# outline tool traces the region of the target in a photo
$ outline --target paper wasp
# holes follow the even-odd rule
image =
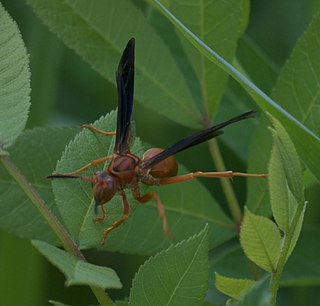
[[[266,174],[250,174],[230,171],[222,172],[195,172],[177,176],[178,166],[174,154],[223,134],[224,133],[220,130],[230,124],[246,119],[255,117],[255,111],[250,111],[232,118],[226,121],[195,133],[177,142],[166,149],[153,148],[146,151],[141,158],[130,152],[129,144],[132,133],[131,128],[133,105],[134,83],[134,64],[135,40],[132,38],[128,43],[122,55],[116,74],[116,78],[118,93],[118,106],[116,132],[106,132],[89,125],[84,125],[83,127],[108,136],[115,134],[115,143],[113,155],[103,157],[94,161],[75,171],[67,174],[55,173],[47,177],[50,178],[77,178],[91,182],[95,204],[95,213],[101,207],[102,215],[94,220],[97,222],[104,222],[106,215],[105,204],[118,194],[122,197],[123,209],[123,213],[120,219],[116,221],[104,231],[102,238],[102,243],[104,243],[107,236],[111,231],[120,225],[127,219],[130,209],[126,196],[125,189],[130,189],[135,199],[141,203],[145,203],[154,198],[157,205],[159,215],[162,221],[164,234],[169,234],[165,211],[158,195],[153,191],[143,195],[140,192],[139,183],[150,185],[165,185],[172,184],[189,180],[199,177],[218,178],[231,178],[235,176],[252,177],[266,177]],[[89,167],[103,163],[110,159],[107,169],[95,172],[92,177],[79,176],[78,174]]]

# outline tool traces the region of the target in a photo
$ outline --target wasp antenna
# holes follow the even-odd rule
[[[61,178],[80,178],[80,176],[71,175],[63,174],[55,173],[57,174],[53,174],[46,177],[46,178],[50,179]]]
[[[55,173],[55,174],[50,175],[45,178],[52,179],[81,179],[86,181],[90,181],[91,183],[92,179],[93,178],[80,176],[64,174]]]

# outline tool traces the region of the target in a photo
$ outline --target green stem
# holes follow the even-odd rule
[[[230,211],[234,221],[238,224],[240,224],[242,219],[242,213],[237,199],[235,194],[231,183],[229,179],[222,179],[224,178],[220,179],[220,180],[228,205]],[[216,140],[212,140],[208,142],[210,151],[217,170],[217,171],[222,172],[226,171],[226,168],[218,145]]]
[[[66,251],[75,256],[80,260],[87,261],[83,255],[77,245],[72,239],[67,231],[52,212],[50,210],[46,204],[37,192],[12,162],[8,156],[0,156],[0,160],[8,172],[21,188],[33,204],[38,210],[44,218],[53,231],[57,236],[61,242]],[[106,306],[113,305],[112,301],[103,289],[91,286],[90,287],[92,291],[101,305]]]
[[[294,216],[292,220],[291,225],[287,233],[284,237],[284,242],[283,246],[278,262],[276,270],[273,274],[271,282],[272,301],[271,305],[275,305],[276,304],[277,292],[279,288],[281,275],[285,264],[289,256],[290,247],[292,242],[293,237],[300,219],[306,204],[305,202],[298,205],[298,206]]]

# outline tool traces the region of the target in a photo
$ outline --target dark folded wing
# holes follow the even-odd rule
[[[256,113],[255,111],[250,111],[243,114],[239,115],[219,124],[213,126],[209,128],[195,133],[179,141],[173,145],[151,158],[147,160],[142,162],[140,166],[142,169],[146,169],[151,168],[155,165],[168,157],[184,150],[191,147],[223,134],[223,131],[219,130],[223,128],[228,125],[236,122],[242,120],[254,117]]]
[[[117,71],[116,75],[116,79],[118,92],[118,109],[117,118],[116,139],[115,143],[114,152],[121,155],[127,153],[129,149],[130,128],[132,117],[133,106],[134,86],[134,61],[135,41],[133,37],[127,44],[126,48],[123,52]]]

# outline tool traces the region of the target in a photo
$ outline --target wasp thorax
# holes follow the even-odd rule
[[[176,160],[174,156],[169,156],[169,157],[163,160],[151,168],[149,172],[153,177],[157,178],[172,177],[177,175],[178,170],[178,166]],[[151,148],[145,152],[143,156],[143,160],[147,160],[153,157],[163,151],[163,149],[159,148]]]
[[[127,185],[131,183],[135,178],[136,172],[136,168],[139,161],[139,158],[131,154],[129,155],[120,155],[115,157],[109,165],[108,170],[111,173],[120,181],[124,184],[122,185]]]
[[[92,186],[93,190],[94,198],[97,204],[101,205],[107,202],[112,199],[116,192],[117,191],[116,178],[105,171],[98,171],[93,175],[92,182]]]

